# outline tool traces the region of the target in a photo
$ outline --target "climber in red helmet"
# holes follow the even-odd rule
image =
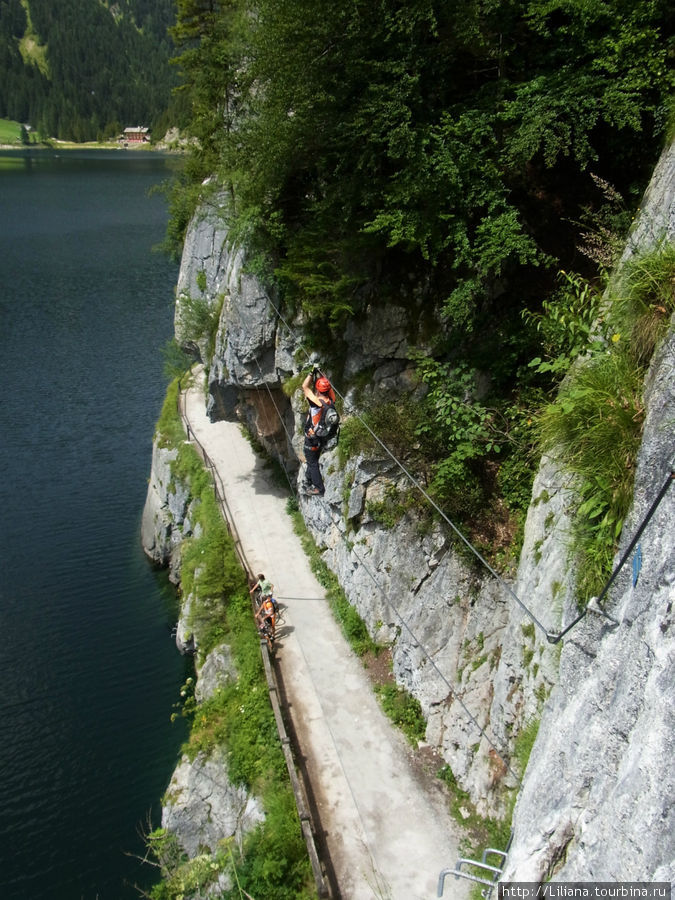
[[[304,455],[307,466],[304,483],[305,493],[312,495],[324,496],[325,488],[319,465],[319,459],[323,448],[321,439],[315,434],[315,430],[322,418],[322,414],[327,407],[334,407],[335,395],[329,380],[315,368],[303,381],[302,390],[309,403],[309,410],[305,425]]]

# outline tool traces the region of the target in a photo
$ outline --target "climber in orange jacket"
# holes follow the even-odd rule
[[[304,481],[304,486],[306,494],[323,496],[325,487],[319,465],[319,460],[323,447],[322,437],[317,433],[328,408],[334,408],[335,400],[335,395],[329,380],[315,369],[303,381],[302,390],[309,403],[309,410],[305,424],[305,438],[303,448],[307,469]]]

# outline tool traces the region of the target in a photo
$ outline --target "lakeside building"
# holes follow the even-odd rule
[[[140,126],[126,127],[119,141],[138,143],[141,142],[150,142],[150,133],[148,127]]]

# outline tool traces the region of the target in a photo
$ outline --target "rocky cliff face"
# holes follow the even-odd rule
[[[566,879],[671,880],[675,874],[675,832],[672,803],[675,648],[672,605],[674,600],[675,489],[668,493],[641,539],[642,569],[635,585],[626,566],[610,595],[608,609],[619,625],[591,613],[558,645],[547,640],[575,617],[574,573],[565,545],[575,501],[573,487],[551,459],[543,459],[534,485],[521,558],[514,580],[501,580],[468,562],[449,529],[436,526],[424,534],[409,516],[386,530],[371,517],[371,503],[405,478],[390,459],[354,456],[341,468],[336,452],[321,458],[327,489],[324,502],[301,500],[304,517],[327,561],[375,638],[391,642],[395,677],[419,699],[428,718],[427,740],[436,747],[483,815],[504,815],[515,790],[514,839],[505,874],[515,880]],[[291,473],[300,465],[300,392],[288,400],[280,385],[297,371],[297,338],[276,318],[263,286],[243,269],[243,253],[230,250],[216,207],[195,217],[186,242],[178,290],[177,331],[180,338],[181,305],[198,291],[215,310],[222,303],[214,353],[203,358],[209,370],[209,407],[213,417],[240,417],[246,421]],[[675,339],[671,336],[652,363],[646,393],[648,414],[639,461],[633,509],[623,531],[625,547],[670,471],[673,448]],[[404,390],[408,384],[406,316],[392,308],[386,322],[362,323],[352,336],[353,351],[344,367],[349,375],[368,369],[373,389]],[[675,233],[675,146],[659,164],[631,240],[634,247]],[[539,732],[525,774],[517,770],[517,737],[541,718]],[[154,520],[172,540],[155,509]],[[525,613],[513,594],[531,610]]]
[[[173,775],[163,800],[162,827],[175,835],[181,848],[195,865],[220,849],[223,838],[233,838],[240,847],[244,837],[264,816],[260,802],[243,788],[230,784],[226,755],[217,749],[209,754],[201,752],[192,760],[183,756]],[[177,458],[177,448],[163,446],[156,440],[153,450],[152,469],[142,521],[142,542],[147,555],[158,564],[168,568],[171,580],[178,585],[181,580],[181,545],[184,539],[197,533],[192,510],[193,499],[189,484],[176,477],[171,465]],[[237,678],[229,646],[223,643],[213,649],[197,668],[196,701],[200,703],[212,696],[220,687]],[[183,597],[176,633],[176,642],[180,652],[193,652],[199,648],[199,634],[192,622],[191,610],[195,599],[189,594]],[[209,887],[206,896],[217,896],[230,886],[228,875],[220,873]]]
[[[458,551],[450,532],[437,526],[421,535],[417,521],[407,516],[389,530],[376,523],[369,510],[393,486],[405,486],[406,478],[389,458],[353,457],[341,468],[336,451],[321,456],[326,485],[325,503],[301,500],[305,521],[348,596],[376,639],[391,643],[395,677],[419,699],[428,718],[427,740],[439,749],[462,787],[469,791],[481,814],[494,816],[504,813],[510,798],[503,785],[516,789],[518,773],[509,770],[513,741],[525,722],[536,717],[557,678],[559,654],[513,601],[504,585],[480,571]],[[202,247],[212,248],[218,235],[218,252],[209,249],[211,259],[218,259],[217,270],[208,277],[223,297],[214,358],[208,359],[211,415],[237,416],[248,423],[265,446],[291,471],[302,464],[301,422],[304,404],[299,391],[288,400],[280,386],[298,371],[293,352],[299,339],[273,317],[274,298],[269,301],[262,286],[241,277],[242,254],[229,252],[216,210],[196,217],[182,262],[179,297],[195,290],[206,257]],[[509,587],[528,596],[528,605],[552,632],[559,630],[573,587],[563,543],[554,536],[565,531],[565,514],[574,496],[557,482],[555,468],[548,462],[538,475],[517,582]],[[370,391],[407,391],[411,383],[401,311],[394,310],[386,323],[373,324],[351,342],[356,348],[344,367],[351,374],[368,369]],[[219,300],[207,290],[208,302],[216,306]],[[242,327],[242,320],[257,322],[256,328]],[[347,394],[347,411],[354,400]]]
[[[558,677],[545,709],[514,814],[514,840],[504,875],[507,880],[634,880],[673,881],[675,877],[675,812],[672,802],[675,775],[671,762],[675,748],[675,706],[671,695],[675,676],[675,635],[673,631],[673,605],[675,601],[675,490],[670,486],[635,548],[642,568],[625,566],[612,588],[606,608],[617,624],[596,615],[587,615],[563,643]],[[646,419],[636,473],[633,506],[624,526],[617,560],[621,558],[656,498],[672,476],[675,460],[675,333],[671,333],[653,359],[645,384]],[[675,237],[675,143],[662,156],[647,191],[623,258]]]
[[[172,466],[178,455],[177,448],[162,446],[154,441],[151,474],[141,524],[141,538],[146,554],[158,565],[168,568],[170,580],[177,585],[181,582],[181,545],[184,539],[193,534],[190,486],[174,476]],[[180,652],[193,652],[196,648],[196,638],[189,623],[193,598],[188,595],[182,599],[180,615],[176,630],[176,642]]]
[[[672,881],[675,876],[675,809],[672,802],[675,776],[671,762],[675,751],[675,708],[671,694],[675,676],[675,636],[673,632],[673,605],[675,601],[675,491],[670,490],[640,539],[642,567],[635,584],[630,565],[621,572],[607,609],[619,624],[615,626],[602,617],[588,615],[563,643],[558,681],[546,705],[537,740],[525,776],[514,817],[515,837],[505,877],[538,881],[553,875],[560,880],[649,880]],[[634,506],[624,529],[621,551],[626,547],[669,474],[673,451],[675,336],[671,337],[653,362],[646,393],[648,413],[638,465]]]

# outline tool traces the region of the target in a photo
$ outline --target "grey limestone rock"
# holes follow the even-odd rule
[[[639,213],[634,222],[622,259],[623,262],[636,254],[656,245],[665,238],[672,240],[675,233],[675,205],[673,198],[675,191],[675,139],[670,146],[665,149],[658,162],[642,201]]]
[[[654,357],[645,384],[646,417],[636,473],[633,506],[625,522],[616,563],[626,550],[661,490],[669,486],[639,541],[641,567],[634,576],[630,558],[610,591],[606,608],[619,625],[590,613],[564,641],[558,680],[544,711],[515,812],[513,845],[504,874],[504,879],[541,881],[553,876],[558,880],[673,880],[675,853],[675,777],[672,762],[675,746],[675,705],[671,694],[675,678],[675,632],[672,627],[675,596],[675,495],[672,486],[675,409],[675,334],[672,330]],[[664,229],[672,241],[675,231],[675,144],[663,155],[643,203],[641,217],[633,233],[633,252],[637,235],[644,249],[663,237]]]
[[[258,801],[247,793],[244,788],[231,785],[227,775],[227,761],[223,751],[215,750],[209,757],[200,752],[192,762],[185,755],[174,772],[164,800],[162,816],[162,826],[176,835],[182,849],[192,858],[204,851],[216,852],[221,841],[228,838],[234,838],[240,846],[244,836],[258,823],[264,820],[264,815]]]
[[[641,539],[642,570],[635,585],[628,566],[608,596],[608,610],[619,625],[591,612],[558,645],[550,642],[576,615],[575,574],[568,552],[570,524],[576,502],[574,484],[553,458],[543,459],[534,485],[518,572],[496,578],[471,562],[450,530],[436,526],[423,532],[407,514],[386,529],[372,513],[374,504],[403,487],[403,478],[391,459],[355,456],[341,468],[337,452],[322,455],[326,492],[323,502],[303,497],[300,508],[321,552],[374,637],[390,643],[395,678],[418,698],[427,717],[426,741],[437,748],[482,815],[505,815],[509,793],[523,777],[514,819],[514,839],[505,875],[514,880],[564,879],[643,880],[672,877],[675,855],[673,748],[675,715],[671,689],[675,678],[675,571],[675,490],[670,490]],[[200,266],[206,266],[206,294],[224,297],[214,358],[207,361],[214,414],[237,414],[246,419],[279,458],[301,457],[300,425],[305,404],[297,394],[280,409],[287,435],[271,433],[263,396],[306,362],[288,330],[277,324],[259,284],[243,272],[243,256],[227,249],[225,230],[219,218],[195,220],[180,284],[194,291]],[[638,465],[633,508],[625,524],[620,553],[625,549],[672,465],[675,412],[675,338],[671,335],[653,361],[646,385],[647,418]],[[373,370],[363,396],[412,387],[406,355],[410,341],[402,308],[395,306],[354,328],[345,374]],[[675,234],[675,145],[665,153],[647,194],[627,252]],[[516,771],[516,738],[526,725],[542,718],[526,773]],[[147,533],[160,535],[152,546],[165,547],[173,535],[156,496],[147,512]],[[355,394],[345,401],[345,415],[351,414]]]
[[[155,440],[153,447],[152,466],[142,518],[141,529],[141,541],[147,555],[157,564],[169,567],[171,580],[175,583],[179,580],[180,546],[185,536],[191,534],[191,527],[189,509],[189,492],[187,487],[173,477],[171,466],[177,455],[177,449],[160,446]]]
[[[195,653],[199,646],[198,637],[191,624],[192,610],[194,602],[194,598],[192,594],[188,594],[182,601],[178,620],[176,626],[175,640],[178,650],[182,653]]]
[[[191,859],[203,853],[215,853],[222,841],[232,838],[241,846],[244,836],[265,817],[260,802],[242,787],[229,782],[225,749],[213,750],[210,756],[200,753],[192,762],[185,755],[174,772],[163,803],[162,826],[176,835],[179,844]],[[152,470],[143,518],[143,546],[154,561],[170,566],[175,581],[180,582],[180,548],[182,540],[191,534],[189,489],[171,474],[171,464],[177,452],[154,444]],[[199,704],[209,698],[219,689],[238,677],[228,644],[221,644],[209,653],[199,670],[194,696]],[[181,652],[194,652],[198,647],[198,637],[192,626],[192,608],[195,598],[190,594],[183,598],[176,630],[176,643]],[[230,886],[226,875],[221,873],[208,890],[207,896],[217,896]]]
[[[220,688],[237,679],[237,672],[229,645],[223,643],[212,650],[206,658],[203,665],[198,672],[198,679],[195,692],[196,701],[201,702],[209,698]]]
[[[379,461],[358,460],[326,475],[326,505],[302,502],[306,522],[348,596],[376,638],[391,641],[395,677],[419,699],[428,718],[426,740],[438,749],[483,815],[504,813],[503,785],[515,785],[515,737],[529,723],[543,716],[516,812],[509,877],[535,881],[557,871],[564,878],[649,879],[667,868],[674,854],[672,802],[673,703],[667,688],[674,680],[673,662],[675,491],[667,496],[642,543],[643,569],[634,587],[627,567],[610,595],[611,611],[622,623],[618,630],[604,617],[591,613],[558,645],[549,642],[577,616],[575,574],[568,552],[571,521],[577,501],[573,481],[552,458],[544,458],[535,482],[516,579],[500,582],[476,573],[442,540],[430,548],[405,518],[388,530],[367,515],[368,500],[380,500],[398,481]],[[644,391],[648,412],[636,481],[634,509],[624,525],[623,549],[669,473],[673,457],[675,338],[672,333],[653,361]],[[632,238],[647,247],[675,231],[675,149],[669,148],[658,167]],[[342,505],[345,495],[349,536],[346,544]],[[529,613],[518,604],[509,589],[527,606]]]

